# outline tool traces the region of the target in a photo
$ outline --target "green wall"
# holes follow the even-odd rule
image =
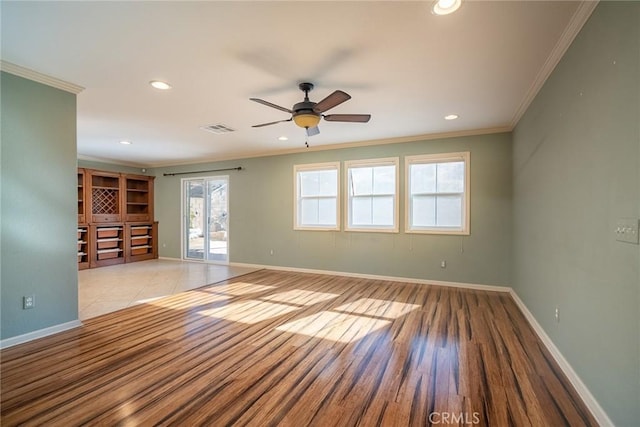
[[[76,197],[76,95],[2,72],[1,77],[1,218],[1,273],[0,278],[1,314],[0,338],[4,339],[45,328],[58,325],[78,319],[77,259],[76,230],[77,226]],[[28,310],[22,310],[22,296],[36,294],[36,308]]]
[[[156,170],[156,217],[159,221],[160,256],[180,258],[180,211],[181,177],[163,177],[162,173],[242,166],[243,170],[222,173],[230,175],[230,261],[235,262],[438,280],[494,285],[510,285],[511,241],[511,134],[498,134],[310,152],[168,168]],[[455,236],[377,233],[310,231],[293,231],[293,165],[298,164],[400,156],[400,176],[404,177],[404,155],[410,155],[458,151],[471,151],[471,236]],[[400,230],[404,229],[404,197],[400,197]],[[400,178],[400,194],[404,192],[404,178]],[[440,260],[447,260],[447,269],[440,268]]]
[[[621,426],[637,426],[640,420],[640,246],[616,241],[614,231],[618,217],[640,217],[640,2],[601,2],[514,131],[514,289],[596,398],[615,424]],[[560,323],[555,322],[554,313],[556,306],[560,308]]]

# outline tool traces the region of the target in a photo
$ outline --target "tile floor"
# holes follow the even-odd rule
[[[152,260],[79,271],[79,319],[83,320],[165,296],[200,287],[254,271],[257,269],[212,264],[189,262],[174,260],[156,259]]]

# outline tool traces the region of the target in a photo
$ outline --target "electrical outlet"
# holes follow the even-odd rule
[[[635,244],[639,244],[639,231],[640,227],[639,225],[640,221],[636,218],[618,218],[616,229],[614,231],[616,234],[616,240],[618,241]]]
[[[442,268],[446,268],[446,261],[444,260],[442,260],[440,264],[441,269]]]
[[[35,295],[29,295],[27,296],[23,296],[23,309],[31,309],[35,307]]]
[[[559,307],[556,307],[555,310],[555,319],[558,324],[560,321],[560,316]]]

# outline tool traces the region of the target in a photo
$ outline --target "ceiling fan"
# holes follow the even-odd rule
[[[313,102],[309,100],[308,94],[315,86],[311,83],[305,82],[299,84],[299,88],[304,92],[305,96],[303,101],[295,104],[291,109],[286,108],[258,98],[251,98],[249,99],[258,103],[292,114],[289,119],[254,125],[251,127],[262,127],[284,122],[294,121],[295,124],[306,129],[307,136],[311,136],[319,134],[318,124],[321,118],[327,121],[340,122],[349,122],[366,123],[371,119],[371,114],[336,114],[324,115],[323,113],[352,98],[351,96],[340,90],[335,91],[319,102]]]

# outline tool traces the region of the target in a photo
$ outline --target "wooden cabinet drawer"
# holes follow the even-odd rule
[[[132,226],[131,229],[131,235],[134,236],[145,236],[150,233],[151,227],[152,226]]]
[[[127,214],[126,217],[127,217],[127,221],[131,222],[140,221],[150,221],[149,214]]]
[[[137,237],[132,237],[131,240],[131,245],[134,246],[146,245],[149,244],[149,236],[141,236]]]
[[[119,232],[122,230],[119,228],[98,228],[96,233],[98,239],[112,238],[116,238],[119,237]]]
[[[97,243],[97,247],[99,250],[102,249],[107,249],[118,248],[119,244],[119,240],[117,239],[110,239],[112,240],[98,241]]]
[[[131,255],[133,256],[146,254],[151,252],[150,251],[151,247],[146,245],[139,247],[132,247],[131,250]]]
[[[120,222],[121,218],[121,214],[96,214],[92,215],[92,222],[97,223],[116,222]]]
[[[97,256],[98,260],[113,259],[118,257],[118,252],[106,252],[104,253],[98,253]]]

